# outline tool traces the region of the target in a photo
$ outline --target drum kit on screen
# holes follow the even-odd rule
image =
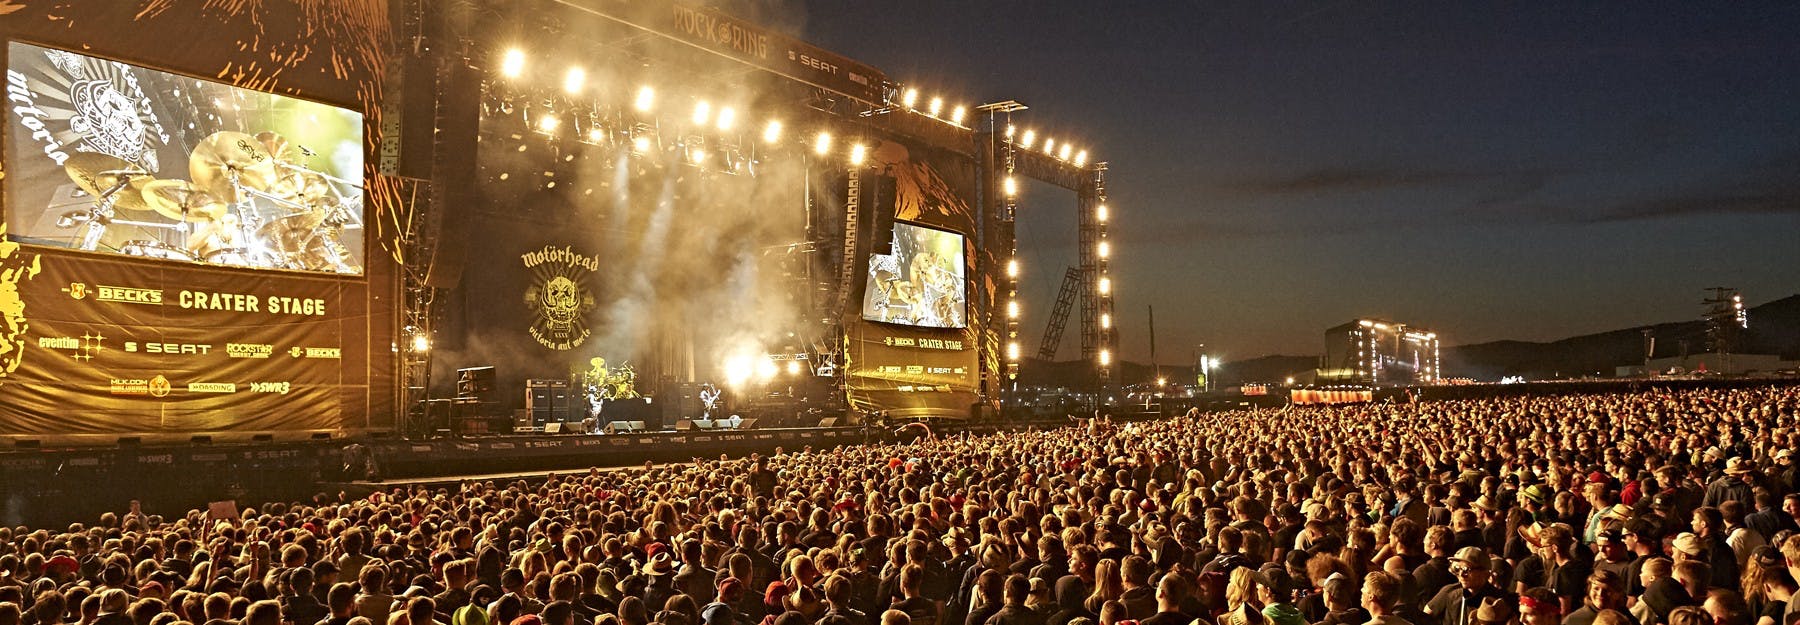
[[[76,247],[90,251],[109,248],[126,255],[230,266],[349,273],[360,272],[355,256],[342,239],[345,228],[359,228],[360,186],[355,182],[333,177],[305,166],[301,161],[313,153],[272,132],[250,134],[227,131],[212,134],[195,146],[189,160],[189,180],[157,178],[132,163],[99,153],[76,153],[64,163],[65,172],[94,200],[94,208],[65,213],[56,224],[62,228],[86,227]],[[357,196],[352,199],[339,192],[340,185],[350,187]],[[103,245],[104,240],[121,241],[115,245]]]

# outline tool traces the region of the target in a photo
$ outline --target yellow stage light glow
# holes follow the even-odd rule
[[[1036,134],[1034,130],[1027,129],[1023,133],[1020,144],[1022,148],[1027,150],[1031,149],[1035,142]]]
[[[540,117],[538,126],[541,131],[547,133],[553,132],[560,126],[560,118],[553,114],[547,114]]]
[[[1007,264],[1006,271],[1008,277],[1016,279],[1019,275],[1020,271],[1020,265],[1018,259],[1009,259]]]
[[[903,106],[909,109],[914,108],[919,96],[919,91],[915,88],[908,88],[904,93],[902,99]]]
[[[416,352],[425,352],[430,350],[431,345],[429,337],[425,334],[415,334],[412,339],[412,350]]]
[[[950,121],[954,124],[959,126],[962,125],[966,115],[966,111],[965,107],[961,105],[957,105],[952,110]]]
[[[762,134],[763,141],[767,144],[773,144],[779,141],[782,131],[782,122],[775,120],[771,120],[766,124]]]
[[[653,109],[655,102],[655,92],[653,88],[649,86],[643,86],[638,91],[634,100],[634,106],[637,111],[642,112],[649,112]]]
[[[632,144],[634,151],[641,153],[649,153],[651,146],[650,140],[644,136],[633,137]]]
[[[786,367],[788,374],[797,376],[801,373],[802,369],[801,363],[797,360],[789,360]]]
[[[1102,241],[1097,244],[1097,251],[1099,258],[1105,259],[1110,257],[1110,242]]]
[[[1103,277],[1098,280],[1098,292],[1102,295],[1106,295],[1110,293],[1111,287],[1111,278]]]
[[[710,118],[711,114],[711,108],[709,103],[705,101],[700,101],[696,103],[692,117],[693,124],[697,126],[701,126],[706,124]]]
[[[501,72],[503,76],[509,79],[515,79],[522,75],[525,63],[525,56],[522,50],[515,48],[506,51],[503,57],[501,68]]]
[[[1101,366],[1110,366],[1112,359],[1112,354],[1110,350],[1103,349],[1098,351],[1098,361]]]
[[[1004,180],[1003,184],[1005,196],[1012,197],[1017,196],[1018,190],[1018,186],[1016,178],[1008,175]]]
[[[944,100],[940,97],[933,97],[929,104],[929,114],[933,117],[938,117],[942,112],[944,105]]]
[[[735,123],[735,110],[731,107],[722,107],[719,111],[715,121],[716,127],[721,131],[729,131]]]
[[[1065,142],[1061,147],[1057,155],[1059,160],[1068,161],[1072,155],[1072,146]]]
[[[865,161],[867,150],[866,146],[860,143],[856,143],[851,148],[849,157],[851,166],[861,166]]]
[[[1103,313],[1100,317],[1100,324],[1102,329],[1110,329],[1112,326],[1112,315],[1109,313]]]
[[[1109,206],[1102,204],[1097,206],[1096,211],[1096,218],[1099,223],[1106,223],[1109,218]]]
[[[585,71],[579,67],[571,67],[565,75],[563,86],[565,92],[571,95],[578,94],[582,89],[585,83]]]
[[[1084,167],[1088,159],[1088,152],[1085,150],[1079,150],[1074,157],[1074,163],[1076,167]]]
[[[832,137],[829,132],[821,131],[816,138],[813,146],[815,154],[823,157],[829,153],[832,143]]]

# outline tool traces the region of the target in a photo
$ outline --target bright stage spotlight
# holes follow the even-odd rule
[[[914,108],[919,96],[919,91],[915,88],[909,88],[905,90],[902,99],[902,103],[905,108],[910,109]]]
[[[432,346],[429,338],[426,334],[420,333],[412,336],[412,350],[419,353],[428,352]]]
[[[689,157],[692,163],[698,165],[704,163],[708,155],[704,148],[696,146],[689,151]]]
[[[943,110],[944,104],[944,100],[940,97],[934,97],[930,101],[928,107],[929,114],[933,117],[939,117]]]
[[[1112,283],[1109,277],[1101,277],[1099,280],[1097,285],[1099,294],[1104,295],[1110,294]]]
[[[1064,143],[1058,152],[1058,159],[1064,161],[1068,161],[1071,157],[1072,147],[1069,143]]]
[[[1007,197],[1015,197],[1018,192],[1018,184],[1016,178],[1008,175],[1003,182],[1003,188],[1004,192]]]
[[[564,90],[567,94],[574,95],[579,93],[582,89],[585,83],[585,71],[579,67],[571,67],[566,74],[563,83]]]
[[[525,65],[525,56],[522,50],[515,48],[507,50],[504,54],[500,69],[503,76],[509,79],[515,79],[521,76]]]
[[[1102,329],[1111,329],[1112,325],[1112,315],[1109,313],[1103,313],[1100,317],[1100,324]]]
[[[588,142],[597,144],[605,140],[605,133],[600,127],[591,127],[587,134]]]
[[[651,148],[651,142],[648,136],[643,135],[634,136],[631,143],[634,152],[641,155],[649,153]]]
[[[649,86],[643,86],[638,91],[634,99],[634,107],[637,111],[647,113],[653,109],[655,102],[655,92],[653,88]]]
[[[742,388],[752,377],[756,371],[755,357],[747,355],[735,355],[727,358],[724,364],[724,375],[727,385],[734,388]]]
[[[552,113],[547,113],[540,116],[538,126],[539,130],[544,133],[554,133],[560,125],[560,118],[556,115]]]
[[[956,125],[962,125],[966,115],[966,111],[965,107],[961,105],[957,105],[952,110],[950,121]]]
[[[1045,137],[1043,144],[1043,152],[1046,156],[1053,154],[1053,147],[1055,143],[1054,139],[1050,137]]]
[[[832,143],[832,137],[830,133],[826,131],[821,131],[816,138],[813,146],[815,154],[823,157],[829,153]]]
[[[1097,245],[1097,253],[1099,258],[1105,259],[1110,257],[1110,243],[1106,241],[1100,241]]]
[[[706,124],[710,118],[711,114],[710,104],[705,101],[698,101],[695,106],[692,118],[693,124],[697,126],[702,126]]]
[[[1020,346],[1016,341],[1007,343],[1007,360],[1012,361],[1017,361],[1020,359],[1021,351]]]
[[[1088,159],[1088,152],[1085,150],[1079,150],[1074,157],[1074,163],[1076,167],[1084,167]]]
[[[721,131],[729,131],[735,123],[735,110],[731,107],[727,106],[720,109],[715,119],[715,125]]]
[[[867,152],[867,147],[860,143],[852,145],[850,152],[850,164],[854,166],[861,166],[865,160]]]
[[[1101,366],[1110,366],[1112,362],[1112,354],[1110,350],[1103,349],[1098,351],[1098,361]]]
[[[772,379],[780,371],[775,362],[766,356],[757,359],[756,368],[756,376],[759,381],[766,381]]]
[[[771,120],[766,125],[762,134],[762,140],[767,144],[774,144],[778,142],[781,136],[782,130],[782,123],[778,120]]]
[[[1017,319],[1020,315],[1020,307],[1017,300],[1009,300],[1007,307],[1007,316],[1012,319]]]
[[[1109,220],[1110,212],[1108,205],[1101,204],[1096,207],[1096,218],[1099,223],[1105,223]]]
[[[1005,138],[1009,140],[1013,139],[1016,133],[1016,128],[1013,124],[1008,124],[1005,128],[1004,134]]]
[[[1020,266],[1017,259],[1009,259],[1006,268],[1007,277],[1016,279],[1019,275],[1020,271]]]
[[[786,367],[786,371],[788,375],[796,376],[800,375],[802,368],[801,363],[797,360],[788,360]]]
[[[1024,149],[1028,150],[1031,149],[1035,142],[1036,134],[1034,130],[1028,129],[1024,131],[1020,145]]]

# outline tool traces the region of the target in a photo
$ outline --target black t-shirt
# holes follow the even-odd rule
[[[1140,625],[1187,625],[1194,620],[1194,617],[1180,612],[1159,612],[1149,617],[1140,621]]]
[[[941,615],[934,601],[921,597],[912,597],[895,602],[891,608],[905,613],[909,616],[911,624],[918,625],[935,625],[939,620]]]

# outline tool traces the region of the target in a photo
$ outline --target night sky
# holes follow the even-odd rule
[[[1111,166],[1117,307],[1125,356],[1147,361],[1146,306],[1155,306],[1160,362],[1188,362],[1197,342],[1229,360],[1268,354],[1318,354],[1324,328],[1365,315],[1432,327],[1451,345],[1503,339],[1539,340],[1699,316],[1703,287],[1736,286],[1756,305],[1800,290],[1800,4],[1640,3],[1574,6],[1568,3],[1170,2],[808,2],[801,18],[785,7],[751,7],[750,16],[887,71],[893,79],[969,104],[1014,98],[1032,107],[1019,124],[1085,146]],[[1019,229],[1027,276],[1025,342],[1033,353],[1064,267],[1075,263],[1074,195],[1035,184],[1025,191]],[[1079,331],[1071,326],[1060,357],[1074,358]]]

